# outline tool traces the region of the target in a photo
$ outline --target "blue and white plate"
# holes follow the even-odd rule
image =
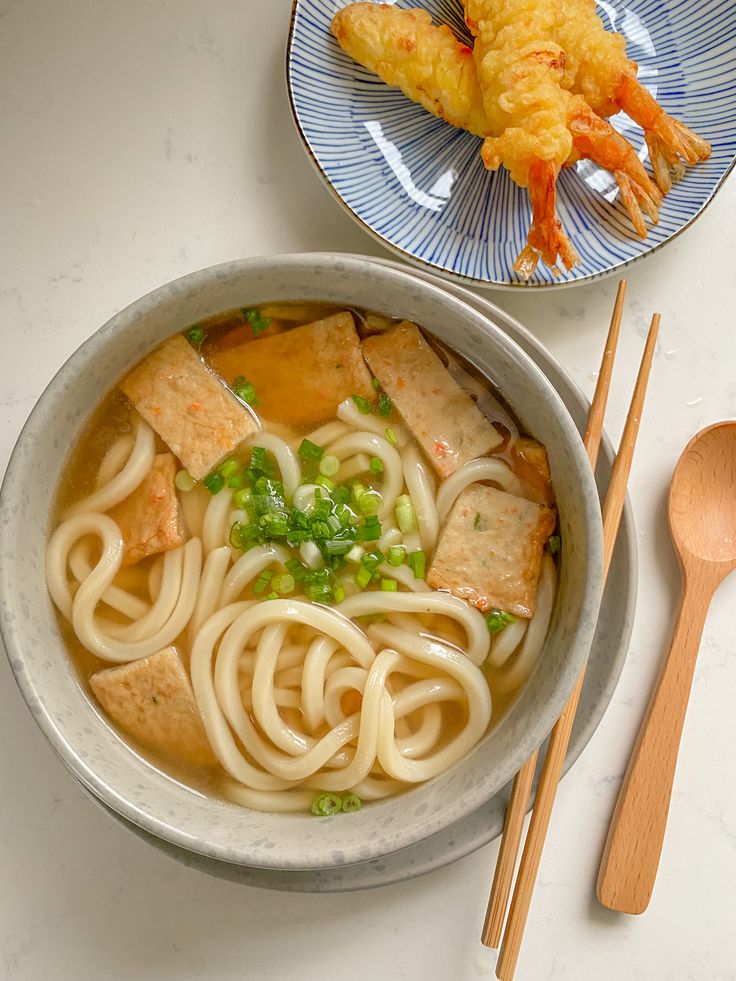
[[[559,176],[558,213],[582,260],[576,268],[557,277],[541,263],[531,281],[524,285],[512,269],[531,221],[527,193],[515,186],[505,172],[486,172],[479,155],[480,140],[428,114],[345,55],[329,31],[332,15],[349,0],[295,0],[287,56],[288,81],[294,116],[306,150],[341,204],[374,236],[404,258],[465,283],[493,287],[570,285],[610,274],[656,250],[692,223],[714,196],[736,159],[736,4],[731,0],[609,0],[598,5],[607,27],[627,37],[628,55],[640,64],[639,78],[666,109],[713,145],[711,159],[692,168],[664,199],[658,226],[651,227],[645,242],[635,236],[612,176],[586,160]],[[448,23],[462,36],[461,0],[398,0],[399,7],[424,6],[438,23]],[[648,165],[646,146],[641,129],[621,114],[613,120]]]

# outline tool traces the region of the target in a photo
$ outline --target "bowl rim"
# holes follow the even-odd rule
[[[191,272],[159,286],[119,311],[82,343],[64,362],[39,397],[26,421],[11,454],[0,492],[0,631],[15,679],[31,712],[62,762],[88,789],[124,817],[158,837],[195,852],[230,863],[270,868],[315,869],[368,861],[424,839],[481,806],[495,792],[488,781],[469,788],[438,815],[431,815],[421,822],[422,830],[392,847],[366,848],[365,842],[357,841],[352,851],[345,848],[338,861],[328,840],[320,849],[310,847],[309,854],[291,852],[288,857],[253,860],[246,841],[236,856],[232,847],[186,830],[150,812],[150,805],[138,804],[111,785],[64,735],[39,694],[34,673],[26,671],[23,623],[15,616],[12,563],[7,557],[6,528],[12,527],[12,509],[26,466],[20,451],[32,437],[33,430],[47,408],[62,397],[64,378],[86,351],[99,360],[108,341],[134,319],[174,293],[184,295],[217,280],[260,271],[266,275],[292,268],[323,268],[322,264],[339,262],[343,270],[357,274],[369,272],[373,276],[432,296],[473,322],[520,365],[526,376],[535,379],[555,410],[587,502],[598,501],[594,479],[576,426],[554,387],[526,353],[493,322],[440,287],[416,279],[409,270],[379,267],[368,258],[355,258],[333,253],[301,253],[239,259]],[[586,505],[582,515],[586,548],[583,558],[589,571],[580,601],[580,615],[572,631],[568,654],[554,688],[554,697],[546,701],[534,727],[517,746],[517,759],[506,759],[506,767],[498,767],[505,783],[549,732],[567,700],[585,662],[594,633],[601,593],[602,537],[599,509]],[[173,780],[150,765],[152,780]],[[128,742],[117,736],[130,752],[136,755]],[[79,698],[88,698],[79,684]],[[217,801],[219,808],[235,806]]]
[[[292,62],[296,31],[297,11],[309,0],[292,0],[292,6],[285,57],[286,88],[293,121],[305,154],[324,185],[345,213],[373,239],[408,264],[446,279],[461,286],[486,290],[509,291],[525,290],[536,291],[559,291],[593,283],[622,272],[628,268],[658,253],[691,227],[711,204],[736,166],[736,151],[732,156],[729,164],[698,209],[666,239],[635,256],[617,262],[600,271],[570,281],[542,282],[485,279],[469,277],[422,259],[380,234],[349,206],[336,189],[328,176],[312,146],[302,124],[296,105],[292,87]]]

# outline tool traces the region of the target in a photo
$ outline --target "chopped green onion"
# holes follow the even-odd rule
[[[407,534],[416,531],[417,526],[415,513],[411,499],[408,495],[401,495],[397,498],[395,511],[398,526],[402,533]]]
[[[254,338],[267,329],[271,322],[271,318],[265,317],[261,317],[258,309],[252,308],[242,308],[241,311],[245,319],[251,326]]]
[[[324,453],[324,449],[304,437],[299,447],[298,453],[301,459],[308,461],[320,461]]]
[[[485,618],[488,629],[491,634],[499,632],[517,620],[514,615],[502,610],[492,610]]]
[[[378,394],[377,407],[378,415],[385,418],[389,417],[392,411],[393,405],[391,398],[384,392]]]
[[[329,816],[339,813],[342,809],[342,800],[339,796],[329,793],[324,793],[315,797],[311,805],[311,813],[317,816]]]
[[[279,594],[275,591],[273,590],[263,598],[267,600],[279,599]]]
[[[341,808],[344,813],[350,813],[359,811],[362,807],[362,801],[360,797],[354,793],[348,792],[342,796]]]
[[[263,593],[273,577],[273,573],[269,570],[265,569],[259,575],[254,585],[253,590],[257,595]]]
[[[218,466],[217,470],[226,481],[237,472],[239,464],[237,460],[233,458],[228,458]]]
[[[360,563],[364,555],[365,551],[360,545],[354,545],[346,554],[347,561],[354,563]]]
[[[374,491],[366,491],[361,495],[357,501],[358,507],[362,514],[370,516],[376,515],[382,502],[381,495]]]
[[[236,492],[233,496],[233,503],[236,509],[246,509],[252,501],[253,493],[250,488],[237,489]]]
[[[321,474],[327,477],[333,477],[338,473],[340,466],[340,461],[338,457],[329,454],[322,457],[319,464],[319,470]]]
[[[254,385],[241,375],[235,378],[232,384],[231,388],[234,394],[242,401],[252,406],[258,402]]]
[[[381,385],[380,381],[376,378],[374,377],[371,382],[374,389],[378,389],[382,386]]]
[[[238,490],[243,488],[245,479],[243,474],[237,474],[237,473],[228,479],[228,487],[234,490]]]
[[[285,564],[285,566],[296,582],[304,581],[307,571],[301,562],[297,559],[290,559]]]
[[[361,413],[367,415],[372,413],[372,405],[369,400],[359,395],[355,394],[351,397]]]
[[[372,457],[370,460],[370,470],[373,475],[377,475],[383,473],[384,469],[384,465],[381,459],[377,457]]]
[[[398,439],[393,429],[388,427],[385,431],[386,439],[394,446],[398,446]]]
[[[177,489],[185,493],[191,491],[197,483],[194,480],[186,469],[182,469],[177,472],[174,482]]]
[[[397,567],[403,563],[406,556],[406,548],[402,545],[396,545],[389,548],[387,554],[388,563],[392,566]]]
[[[382,528],[381,523],[375,515],[369,515],[365,520],[362,526],[358,530],[358,540],[367,542],[376,540],[380,537]]]
[[[481,526],[481,517],[480,512],[476,512],[474,519],[473,525],[475,530],[479,530]]]
[[[398,584],[396,580],[387,578],[381,578],[381,591],[398,591]]]
[[[342,584],[339,584],[335,586],[333,593],[334,602],[339,604],[344,600],[346,595],[345,590]]]
[[[407,558],[407,562],[412,570],[415,579],[425,579],[426,563],[426,557],[424,551],[421,550],[417,550],[410,553]]]
[[[561,548],[561,537],[558,533],[549,537],[548,544],[549,548],[552,555],[555,555],[559,553]]]
[[[335,483],[331,480],[329,476],[326,476],[320,472],[315,479],[315,483],[326,488],[329,491],[333,491],[336,487]]]
[[[215,472],[207,475],[202,482],[205,488],[213,495],[219,493],[223,488],[225,484],[225,480],[221,474]]]
[[[358,502],[362,496],[366,493],[366,489],[362,483],[356,482],[351,486],[352,495],[355,501]]]
[[[200,349],[206,335],[204,330],[202,327],[195,325],[185,332],[185,336],[191,345],[197,349]]]
[[[294,591],[295,587],[295,580],[293,576],[287,573],[273,578],[271,582],[272,588],[278,593],[282,595],[288,594]]]
[[[372,571],[364,566],[362,566],[356,575],[356,583],[361,589],[365,589],[370,583],[372,579]]]

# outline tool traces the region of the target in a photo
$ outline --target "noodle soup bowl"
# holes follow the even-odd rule
[[[577,429],[556,391],[527,355],[492,322],[443,290],[405,272],[356,258],[321,253],[240,260],[196,272],[160,287],[116,315],[76,351],[51,382],[28,419],[12,455],[0,497],[0,626],[11,666],[30,711],[64,763],[89,791],[120,815],[161,839],[208,857],[246,866],[285,869],[319,869],[370,860],[420,841],[472,812],[502,788],[549,732],[573,688],[592,641],[600,601],[602,542],[598,494]],[[156,769],[117,734],[82,686],[66,650],[46,586],[44,557],[50,530],[55,491],[67,454],[92,410],[128,369],[169,335],[218,312],[239,306],[291,300],[324,302],[364,308],[416,321],[479,368],[502,392],[526,429],[546,445],[550,459],[563,541],[558,592],[547,638],[539,661],[512,706],[467,756],[427,783],[398,796],[369,804],[357,813],[327,818],[253,811],[195,791]]]

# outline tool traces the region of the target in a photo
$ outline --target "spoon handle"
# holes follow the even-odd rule
[[[665,831],[679,747],[698,650],[713,588],[706,577],[689,579],[685,576],[678,615],[670,650],[662,669],[634,747],[613,814],[597,880],[597,897],[603,905],[612,909],[633,914],[644,912],[650,900],[657,872]]]

